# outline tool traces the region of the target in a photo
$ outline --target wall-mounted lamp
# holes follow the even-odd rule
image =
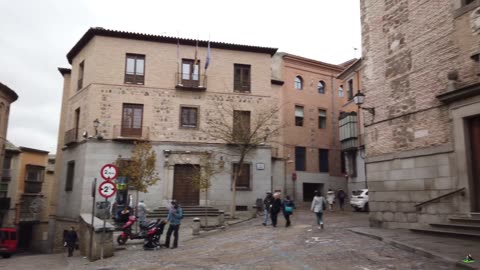
[[[361,107],[363,104],[365,100],[365,95],[358,90],[358,91],[353,98],[354,99],[354,103],[360,108],[367,111],[373,115],[374,117],[375,113],[375,108],[371,107],[369,108],[365,107]]]

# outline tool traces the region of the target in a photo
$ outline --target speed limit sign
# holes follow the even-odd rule
[[[99,193],[102,197],[107,198],[109,198],[113,196],[116,192],[116,188],[115,184],[109,181],[105,181],[101,183],[99,187]]]

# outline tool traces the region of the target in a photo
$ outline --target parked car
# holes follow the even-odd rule
[[[0,228],[0,255],[4,258],[8,258],[17,251],[17,232],[15,228]]]
[[[357,211],[364,210],[362,211],[368,212],[369,210],[369,204],[368,189],[358,189],[360,190],[356,190],[352,191],[352,197],[351,195],[350,205]]]

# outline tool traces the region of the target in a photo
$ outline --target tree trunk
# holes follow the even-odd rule
[[[208,228],[208,188],[206,188],[205,191],[206,192],[205,195],[205,200],[206,198],[205,204],[206,208],[205,206],[205,227]]]
[[[236,204],[236,183],[238,175],[238,172],[235,172],[234,174],[232,186],[232,194],[231,211],[230,209],[231,215],[231,219],[235,218]]]

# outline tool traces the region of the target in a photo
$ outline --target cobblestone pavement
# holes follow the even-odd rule
[[[154,251],[143,251],[138,243],[129,245],[127,250],[116,252],[115,257],[91,263],[81,257],[67,258],[64,254],[25,256],[17,256],[7,260],[0,258],[0,269],[20,269],[24,270],[37,269],[70,269],[74,270],[89,269],[140,269],[144,270],[163,269],[237,269],[241,270],[260,269],[318,269],[353,270],[422,269],[454,269],[454,265],[450,265],[401,250],[379,241],[347,231],[346,228],[367,226],[368,216],[363,213],[339,212],[327,213],[325,230],[321,230],[314,226],[314,214],[308,211],[298,210],[292,219],[293,226],[285,229],[283,217],[279,217],[279,224],[277,228],[262,226],[260,218],[230,227],[225,231],[181,242],[179,249],[162,249]]]

